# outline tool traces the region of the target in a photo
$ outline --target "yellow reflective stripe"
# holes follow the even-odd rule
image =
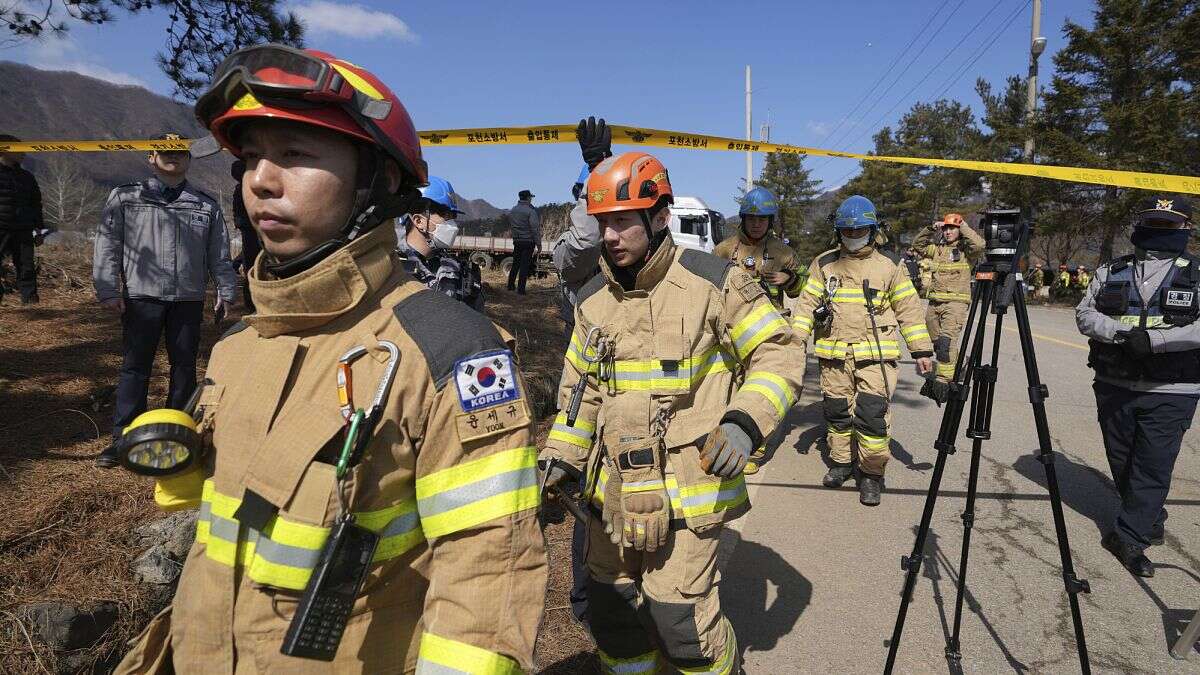
[[[573,331],[571,337],[570,343],[566,353],[566,359],[582,371],[587,371],[590,366],[582,357],[583,349],[583,339],[577,332]],[[588,358],[595,358],[596,354],[596,350],[594,346],[589,346],[587,352]]]
[[[771,403],[778,413],[779,418],[783,417],[795,401],[795,397],[791,385],[783,378],[773,373],[762,371],[753,371],[747,374],[745,383],[739,388],[739,392],[754,392],[764,397]]]
[[[971,270],[971,265],[966,262],[954,262],[950,263],[936,262],[932,266],[932,271],[943,271],[966,270]]]
[[[691,517],[708,515],[733,508],[740,505],[748,500],[744,476],[740,474],[734,477],[715,482],[683,487],[679,489],[682,511],[685,517]]]
[[[796,316],[794,319],[794,329],[801,330],[810,333],[814,323],[812,318],[804,316]]]
[[[596,483],[592,495],[592,502],[601,508],[604,504],[605,500],[605,492],[609,476],[606,464],[601,463],[598,470]]]
[[[836,290],[831,299],[834,303],[844,303],[865,305],[865,297],[861,288],[840,288]]]
[[[818,339],[815,344],[814,351],[818,357],[823,358],[844,359],[847,354],[849,346],[847,343],[831,339]]]
[[[903,326],[899,329],[901,334],[906,340],[911,341],[915,336],[922,335],[927,336],[929,335],[927,327],[925,323],[921,323],[908,326]]]
[[[710,374],[733,371],[737,361],[718,346],[714,346],[698,356],[682,360],[677,363],[677,370],[663,371],[663,361],[658,359],[646,360],[622,360],[613,363],[613,376],[608,384],[617,391],[673,390],[683,392],[688,391]]]
[[[653,675],[656,671],[658,652],[654,651],[628,658],[614,658],[598,648],[597,651],[600,657],[603,672],[607,675]]]
[[[956,363],[948,363],[944,364],[939,362],[936,368],[937,375],[943,376],[949,379],[954,377],[956,369]]]
[[[783,289],[790,295],[797,294],[803,286],[808,276],[800,274],[797,270],[790,270],[793,276],[793,282]]]
[[[810,276],[802,289],[806,293],[819,297],[823,296],[825,290],[823,286]]]
[[[449,673],[472,675],[521,675],[522,671],[517,663],[509,658],[473,645],[440,636],[427,632],[423,632],[420,644],[416,669],[417,675],[445,675]]]
[[[727,636],[725,650],[720,659],[709,665],[692,668],[678,668],[679,672],[683,675],[730,675],[733,671],[737,649],[737,642],[735,633],[732,626],[727,619],[723,619]]]
[[[890,298],[891,302],[894,302],[916,294],[917,292],[916,288],[910,283],[906,283],[901,287],[894,290],[893,291]]]
[[[469,461],[416,479],[416,496],[422,527],[427,537],[435,537],[464,530],[494,519],[537,507],[540,502],[536,470],[537,450],[533,445],[499,452],[476,460]]]
[[[877,344],[873,341],[854,343],[851,348],[855,357],[869,357],[887,359],[894,358],[898,358],[900,354],[899,346],[899,342],[895,340],[882,340]]]
[[[1122,316],[1112,317],[1124,325],[1139,326],[1141,321],[1140,315],[1126,315]],[[1146,328],[1160,327],[1166,324],[1164,318],[1161,316],[1146,316]]]
[[[860,445],[873,450],[883,450],[888,448],[890,436],[872,436],[856,430],[855,435],[859,441]]]
[[[968,294],[953,292],[937,291],[939,292],[930,292],[928,296],[931,300],[948,302],[953,301],[970,302],[970,295]]]
[[[747,358],[760,344],[773,335],[788,327],[787,323],[771,304],[762,303],[736,324],[731,331],[731,337],[738,355],[743,359]]]
[[[827,426],[827,432],[832,435],[843,437],[849,437],[853,435],[853,430],[849,429],[845,430],[839,430],[832,426]]]
[[[562,442],[585,449],[590,449],[595,431],[595,425],[581,418],[576,419],[574,426],[567,426],[567,412],[558,412],[547,440]]]

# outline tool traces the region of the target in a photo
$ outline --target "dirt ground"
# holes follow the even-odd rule
[[[16,294],[6,294],[0,307],[0,515],[0,673],[52,673],[72,670],[55,653],[38,643],[30,628],[17,618],[17,609],[31,602],[62,601],[84,608],[114,602],[118,608],[118,622],[92,647],[72,655],[76,672],[107,672],[151,616],[155,599],[151,589],[134,581],[129,565],[141,552],[129,542],[132,528],[161,516],[153,505],[152,482],[120,470],[95,470],[91,460],[106,447],[111,433],[112,391],[120,364],[120,320],[95,304],[90,278],[90,251],[49,246],[41,248],[40,305],[22,307]],[[487,313],[514,335],[531,400],[538,416],[537,439],[544,439],[565,343],[555,305],[556,291],[552,279],[533,281],[525,298],[506,292],[500,275],[487,275]],[[595,671],[593,646],[585,631],[572,618],[569,605],[571,517],[549,507],[546,532],[551,574],[536,657],[539,673],[578,673]],[[150,406],[163,405],[167,383],[166,355],[160,350],[150,388]],[[204,324],[199,370],[203,372],[213,342],[240,315],[235,311],[224,325]]]

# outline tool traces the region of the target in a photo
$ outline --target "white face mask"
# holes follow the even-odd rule
[[[854,252],[859,250],[866,246],[871,237],[871,233],[869,231],[868,234],[855,238],[848,237],[843,235],[841,238],[842,243],[849,251]]]
[[[459,228],[455,220],[447,220],[437,225],[436,229],[431,233],[426,236],[432,248],[442,250],[450,249],[453,245],[459,232]]]

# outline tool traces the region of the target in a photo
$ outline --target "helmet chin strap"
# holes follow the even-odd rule
[[[271,256],[264,256],[264,270],[274,278],[287,278],[310,269],[326,258],[364,233],[371,230],[390,216],[393,209],[381,207],[395,205],[396,198],[387,192],[386,173],[383,169],[384,156],[381,150],[372,147],[359,149],[358,167],[354,206],[346,222],[338,231],[338,235],[307,250],[296,257],[281,261]]]

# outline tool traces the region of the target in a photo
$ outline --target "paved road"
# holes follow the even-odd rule
[[[805,394],[786,422],[773,460],[751,481],[754,508],[733,533],[721,596],[743,646],[747,673],[797,672],[882,673],[903,579],[898,558],[910,551],[937,453],[932,450],[941,417],[938,407],[918,395],[919,382],[907,360],[894,404],[893,457],[881,508],[862,508],[852,485],[834,492],[819,484],[827,467],[815,442],[824,433],[815,363],[810,360]],[[1047,405],[1072,554],[1078,574],[1091,582],[1092,594],[1080,596],[1091,663],[1095,672],[1200,673],[1200,652],[1189,663],[1173,660],[1166,651],[1200,601],[1200,432],[1194,428],[1185,438],[1170,497],[1167,543],[1148,552],[1157,567],[1154,579],[1142,582],[1129,575],[1098,543],[1113,518],[1116,500],[1097,426],[1085,345],[1068,310],[1032,308],[1031,319],[1042,377],[1052,390]],[[1032,453],[1037,445],[1013,316],[1009,314],[1003,335],[992,441],[984,444],[962,632],[963,672],[976,673],[1079,671],[1043,469]],[[927,549],[927,558],[911,604],[896,671],[908,673],[947,672],[943,651],[953,619],[970,444],[963,435],[947,467]]]

